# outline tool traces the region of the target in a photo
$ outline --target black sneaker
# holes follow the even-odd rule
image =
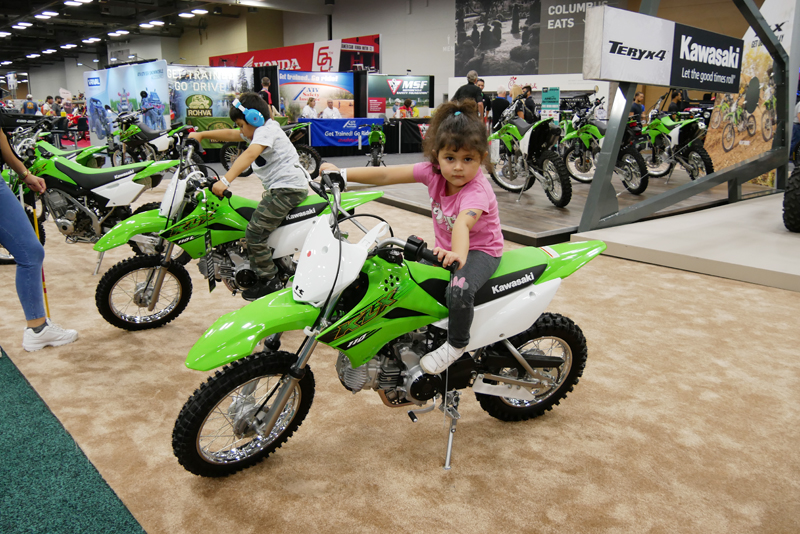
[[[278,276],[270,279],[262,279],[252,287],[246,289],[242,292],[242,296],[245,300],[252,301],[256,300],[270,293],[283,289],[284,286]]]

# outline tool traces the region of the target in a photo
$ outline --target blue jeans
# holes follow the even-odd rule
[[[44,249],[38,240],[27,216],[18,199],[3,180],[0,180],[0,244],[12,254],[17,263],[16,274],[16,290],[27,320],[39,319],[46,316],[44,307],[42,283],[42,267],[44,256]]]
[[[793,154],[798,144],[800,144],[800,124],[796,123],[793,123],[793,127],[790,147],[790,155]]]

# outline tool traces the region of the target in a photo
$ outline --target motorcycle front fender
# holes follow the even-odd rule
[[[135,235],[147,233],[158,233],[166,228],[168,220],[160,216],[158,208],[137,214],[123,221],[116,225],[104,235],[94,246],[94,250],[100,252],[104,252],[125,244]]]
[[[200,371],[209,371],[250,355],[260,340],[274,333],[302,329],[312,326],[320,313],[320,309],[310,305],[294,301],[290,287],[261,298],[240,309],[222,316],[209,328],[190,350],[185,363],[188,368]]]

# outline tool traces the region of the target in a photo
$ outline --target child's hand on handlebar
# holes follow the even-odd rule
[[[190,132],[188,136],[189,139],[193,139],[198,141],[202,141],[201,132]]]
[[[446,268],[455,261],[459,263],[459,271],[464,265],[467,258],[461,258],[460,255],[453,251],[449,251],[438,247],[434,247],[433,252],[441,263],[444,268]]]
[[[218,180],[213,185],[211,189],[212,193],[221,198],[222,198],[224,193],[228,188],[225,184]]]
[[[330,163],[324,162],[320,167],[320,172],[327,171],[334,172],[338,173],[340,169],[334,165]]]

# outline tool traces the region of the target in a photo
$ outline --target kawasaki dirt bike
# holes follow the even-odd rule
[[[517,116],[517,111],[524,107],[524,98],[520,97],[502,113],[495,126],[498,130],[488,138],[490,142],[493,168],[490,174],[493,180],[502,188],[508,191],[521,193],[530,188],[536,180],[540,182],[549,200],[557,207],[562,208],[568,205],[572,196],[572,188],[567,171],[562,160],[552,148],[560,136],[560,130],[550,117],[531,124]]]
[[[370,149],[366,166],[373,166],[378,167],[382,165],[386,166],[385,162],[383,161],[384,149],[386,142],[386,137],[383,131],[383,125],[376,123],[361,125],[358,129],[367,128],[371,129],[368,135],[368,142]],[[359,132],[359,150],[361,145],[361,135]]]
[[[297,143],[305,134],[305,128],[310,128],[310,123],[299,123],[291,125],[283,125],[281,128],[293,144],[297,152],[301,165],[312,178],[319,177],[319,169],[322,161],[320,156],[317,151],[308,145]],[[239,155],[247,149],[248,143],[243,141],[239,142],[228,142],[223,144],[220,153],[220,159],[225,170],[229,170]],[[241,176],[248,176],[253,172],[251,167],[249,167],[241,173]]]
[[[111,163],[115,166],[148,160],[155,161],[168,159],[173,160],[181,159],[180,147],[193,146],[192,162],[199,167],[205,163],[200,155],[203,151],[198,142],[187,137],[196,130],[193,126],[185,125],[179,123],[173,124],[170,130],[153,130],[140,121],[141,116],[154,108],[144,107],[138,111],[122,113],[112,122],[120,127],[108,137],[109,154],[111,154]]]
[[[746,108],[746,98],[739,103],[743,96],[741,94],[730,110],[722,119],[726,123],[723,130],[722,139],[723,148],[726,153],[732,150],[735,145],[736,131],[740,133],[746,130],[751,137],[755,135],[757,127],[755,117]]]
[[[777,100],[774,83],[768,83],[765,92],[765,99],[764,104],[765,108],[762,114],[762,136],[765,141],[769,141],[774,136],[774,130],[777,120],[777,114],[776,110]]]
[[[589,183],[593,180],[597,164],[597,158],[602,148],[605,139],[606,123],[594,119],[596,110],[600,107],[605,97],[596,100],[589,110],[576,109],[573,115],[571,127],[567,130],[561,141],[565,166],[570,176],[581,183]],[[629,117],[614,167],[614,173],[619,175],[624,186],[631,194],[640,195],[646,190],[649,182],[645,162],[633,144],[641,132],[638,122],[634,117]]]
[[[691,180],[713,173],[714,169],[712,159],[705,149],[703,144],[707,131],[704,123],[696,118],[690,118],[674,121],[668,113],[654,111],[659,107],[661,99],[650,114],[650,121],[644,129],[642,138],[636,145],[647,166],[650,176],[661,177],[672,173],[678,163],[685,169]]]
[[[245,238],[245,229],[259,202],[225,192],[225,198],[219,199],[209,189],[213,182],[206,180],[197,172],[184,179],[173,179],[164,195],[160,208],[136,214],[106,234],[93,248],[101,253],[134,240],[156,254],[129,258],[111,267],[102,277],[96,289],[96,304],[100,313],[110,324],[126,330],[134,331],[161,327],[178,317],[187,306],[192,294],[192,284],[188,271],[177,261],[163,261],[179,246],[190,259],[200,259],[198,266],[201,273],[209,282],[209,290],[213,290],[219,280],[234,295],[258,282],[258,277],[251,268]],[[271,234],[267,242],[273,251],[273,259],[279,271],[278,275],[284,283],[294,272],[293,255],[299,251],[314,220],[331,212],[327,203],[317,195],[311,195],[298,206],[289,212],[282,224]],[[342,204],[347,211],[382,196],[382,192],[355,192],[344,194]]]
[[[714,129],[718,128],[722,121],[722,118],[728,115],[730,108],[733,103],[733,95],[725,95],[720,104],[714,107],[714,109],[711,114],[709,125],[710,128]]]
[[[437,402],[451,424],[444,468],[449,469],[461,390],[472,388],[483,410],[502,421],[522,421],[541,416],[565,398],[578,382],[587,360],[587,344],[581,329],[567,317],[544,312],[564,279],[606,249],[601,241],[562,244],[541,248],[527,247],[505,253],[495,274],[475,296],[475,315],[466,354],[440,375],[425,374],[419,366],[420,358],[446,341],[448,316],[446,293],[452,274],[438,266],[419,264],[420,259],[436,264],[436,257],[419,238],[378,240],[391,228],[382,221],[354,245],[337,237],[339,228],[332,232],[327,218],[317,218],[304,244],[292,286],[219,318],[192,348],[185,361],[188,368],[204,372],[222,367],[188,399],[176,420],[172,437],[173,452],[185,469],[199,476],[223,477],[258,463],[286,442],[304,421],[314,398],[315,380],[308,365],[312,352],[320,342],[340,351],[335,365],[341,384],[349,391],[375,390],[387,407],[406,408],[415,423],[419,414],[433,412]],[[278,351],[282,332],[300,330],[307,336],[296,353]],[[338,212],[338,189],[334,187],[333,209]],[[252,353],[263,339],[265,350]]]

